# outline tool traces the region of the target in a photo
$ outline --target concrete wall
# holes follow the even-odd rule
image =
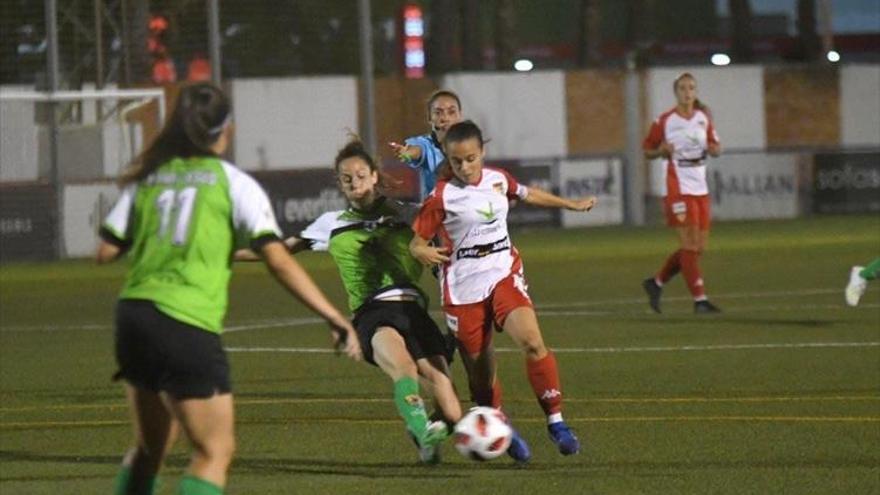
[[[880,146],[880,66],[858,65],[851,65],[840,68],[840,118],[841,136],[840,143],[845,146]]]
[[[309,78],[249,79],[231,81],[229,85],[234,104],[236,128],[235,143],[235,160],[238,166],[246,170],[300,169],[325,166],[331,162],[340,144],[345,141],[347,131],[358,131],[358,109],[357,80],[352,77],[317,77]]]
[[[565,76],[563,72],[550,71],[525,74],[464,73],[445,76],[442,86],[456,92],[462,100],[464,114],[480,126],[485,138],[492,139],[486,149],[488,157],[497,159],[512,158],[520,159],[563,156],[568,154],[566,121]]]
[[[724,148],[755,149],[764,149],[767,144],[764,115],[763,69],[759,66],[737,66],[716,68],[696,67],[679,67],[651,69],[646,72],[648,107],[648,117],[652,120],[675,105],[675,100],[672,86],[675,79],[683,72],[689,72],[696,78],[699,99],[710,108],[715,126]]]

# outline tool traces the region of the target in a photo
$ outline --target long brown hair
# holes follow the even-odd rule
[[[673,82],[673,92],[675,93],[679,82],[684,79],[690,79],[696,82],[695,78],[690,72],[685,72],[676,77],[676,78]],[[695,98],[694,103],[694,108],[702,111],[711,117],[709,107],[705,104],[698,98]]]
[[[378,177],[377,188],[380,194],[390,191],[401,185],[401,181],[392,177],[383,171],[374,157],[370,154],[362,140],[356,134],[350,133],[348,142],[341,148],[338,151],[334,161],[334,172],[338,178],[341,161],[351,158],[359,158],[367,164],[371,172],[377,173]]]
[[[176,105],[170,117],[156,138],[129,166],[120,177],[119,181],[122,186],[143,180],[163,164],[174,158],[185,158],[193,156],[215,156],[210,148],[219,138],[230,118],[231,106],[229,99],[221,89],[209,83],[203,82],[182,87]]]

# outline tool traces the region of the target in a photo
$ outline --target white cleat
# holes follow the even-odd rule
[[[846,303],[853,307],[858,305],[860,299],[865,292],[867,287],[867,280],[863,278],[859,274],[863,267],[859,266],[853,266],[850,273],[849,282],[845,290]]]

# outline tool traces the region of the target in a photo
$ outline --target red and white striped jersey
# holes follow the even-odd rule
[[[666,178],[667,196],[690,195],[708,195],[705,163],[709,143],[718,143],[719,139],[710,117],[705,110],[695,109],[689,119],[684,117],[673,108],[659,116],[652,125],[650,131],[643,143],[644,150],[652,150],[658,148],[663,140],[674,146],[674,152],[668,161]]]
[[[483,166],[481,179],[475,184],[466,184],[455,178],[448,181],[439,181],[432,192],[425,200],[413,225],[414,232],[424,239],[431,239],[438,235],[442,246],[450,248],[450,261],[441,267],[440,282],[444,305],[456,305],[480,302],[488,298],[497,284],[512,273],[521,271],[522,265],[519,255],[510,239],[507,222],[510,200],[523,199],[528,195],[527,187],[520,184],[506,171]]]

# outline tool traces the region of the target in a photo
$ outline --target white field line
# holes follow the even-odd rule
[[[554,353],[619,353],[642,352],[676,352],[699,351],[714,351],[768,349],[843,348],[857,348],[880,347],[880,341],[869,341],[867,342],[815,342],[793,343],[743,344],[665,346],[615,347],[597,347],[593,348],[583,347],[553,348]],[[225,351],[236,353],[303,353],[326,354],[335,353],[333,349],[323,348],[291,347],[227,347]],[[515,353],[522,352],[518,349],[506,347],[495,348],[496,352]]]
[[[541,317],[570,316],[602,316],[617,315],[628,316],[649,314],[646,297],[593,301],[580,301],[545,303],[536,305]],[[718,300],[735,299],[747,299],[836,294],[841,294],[841,304],[812,304],[779,306],[737,307],[732,308],[724,313],[741,313],[757,311],[798,310],[820,309],[824,310],[845,309],[851,311],[859,309],[874,309],[880,307],[880,304],[873,303],[863,304],[855,308],[848,308],[843,304],[842,289],[805,289],[801,290],[719,294],[715,296]],[[283,327],[293,327],[322,323],[322,319],[314,317],[299,317],[296,318],[260,319],[248,320],[227,326],[223,332],[234,332]],[[89,323],[70,325],[0,325],[0,333],[38,331],[47,332],[81,330],[109,330],[114,327],[110,324],[98,324]],[[553,311],[553,308],[569,308],[616,305],[645,305],[645,311],[595,311],[591,310]],[[691,297],[685,296],[665,297],[663,301],[689,301]],[[432,314],[443,314],[436,309]]]

